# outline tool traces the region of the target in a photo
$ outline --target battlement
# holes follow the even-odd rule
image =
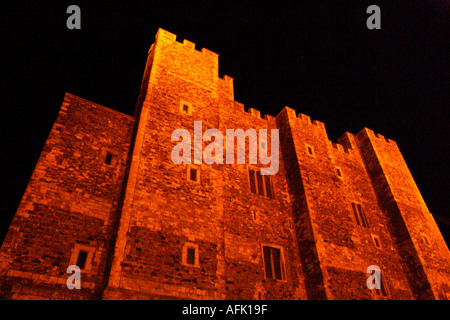
[[[349,150],[348,148],[344,148],[344,146],[338,143],[335,143],[330,140],[328,141],[330,142],[332,147],[337,150],[341,152],[348,153],[349,155]]]
[[[299,113],[297,117],[297,119],[301,120],[304,124],[305,123],[311,124],[322,128],[325,128],[325,124],[322,122],[318,120],[315,120],[311,119],[311,117],[302,113]]]
[[[168,43],[171,42],[176,42],[181,45],[182,45],[186,48],[191,50],[195,50],[196,52],[206,54],[204,55],[218,56],[218,54],[214,52],[203,47],[200,51],[195,48],[195,43],[184,38],[182,42],[177,41],[177,35],[161,28],[159,28],[157,33],[155,37],[155,42],[158,42],[158,40]]]
[[[248,108],[246,111],[244,104],[236,101],[234,101],[234,106],[238,111],[243,112],[259,119],[270,121],[275,121],[275,117],[271,115],[267,114],[265,114],[262,116],[260,111],[256,109],[252,108]]]
[[[171,45],[169,44],[175,45],[179,48],[187,49],[189,53],[190,50],[199,62],[200,60],[204,65],[208,64],[210,65],[203,70],[214,70],[214,76],[219,79],[227,86],[231,88],[231,92],[233,92],[233,78],[225,74],[221,79],[218,75],[218,54],[206,48],[201,48],[201,50],[196,49],[196,44],[193,42],[183,38],[182,42],[177,41],[177,35],[161,28],[159,28],[155,38],[155,42],[150,48],[149,52],[154,49],[156,44]]]
[[[197,50],[190,40],[178,42],[175,34],[159,29],[149,53],[138,100],[139,111],[132,117],[68,93],[64,97],[61,108],[0,251],[0,297],[17,299],[206,299],[245,300],[256,299],[383,299],[446,298],[450,293],[449,252],[394,141],[365,127],[356,136],[346,131],[335,143],[329,139],[324,123],[286,106],[275,118],[234,100],[232,76],[218,77],[218,54],[206,49]],[[205,139],[197,142],[196,121],[205,119],[208,128],[278,128],[278,147],[273,149],[272,139],[255,144],[261,157],[263,150],[278,153],[276,175],[264,175],[254,166],[232,166],[218,163],[176,164],[172,155],[181,144],[174,145],[174,128],[191,129],[194,120],[194,146],[190,145],[188,151],[214,151],[214,159],[219,149]],[[388,292],[374,292],[365,287],[364,273],[374,262],[381,268]],[[83,290],[68,290],[67,266],[83,263]]]
[[[358,135],[363,134],[361,133],[366,132],[369,137],[377,138],[379,140],[377,141],[382,141],[394,145],[392,146],[396,146],[397,145],[395,141],[387,138],[384,135],[377,133],[370,129],[365,127],[358,133]]]

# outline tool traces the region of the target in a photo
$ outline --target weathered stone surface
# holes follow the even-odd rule
[[[356,135],[345,133],[336,145],[329,141],[324,125],[287,107],[275,117],[264,115],[254,109],[244,110],[244,106],[234,100],[233,78],[226,76],[218,78],[218,55],[206,49],[198,51],[190,41],[178,42],[175,35],[160,28],[150,49],[134,116],[128,116],[72,95],[67,94],[13,221],[0,251],[0,290],[3,298],[24,299],[363,299],[381,298],[366,287],[367,267],[377,264],[381,269],[388,293],[385,299],[446,299],[450,293],[449,252],[394,141],[384,139],[366,128]],[[225,135],[226,129],[280,129],[280,169],[272,179],[274,198],[251,193],[248,164],[203,164],[195,166],[201,175],[197,182],[188,180],[188,164],[173,164],[170,153],[178,141],[170,141],[173,130],[183,128],[194,134],[194,121],[202,121],[202,132],[215,127]],[[92,250],[90,269],[82,273],[82,290],[66,288],[66,269],[73,261],[78,247]],[[281,251],[282,279],[266,277],[262,246],[277,248]],[[351,203],[359,204],[363,208],[368,226],[358,225]],[[188,246],[196,248],[195,264],[185,263]],[[104,164],[107,153],[113,154],[111,164]],[[182,111],[182,102],[190,106],[188,114]]]

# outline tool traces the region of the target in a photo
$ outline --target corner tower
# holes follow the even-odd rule
[[[416,299],[447,299],[450,291],[450,253],[433,217],[428,209],[396,143],[366,128],[357,134],[357,142],[363,153],[363,159],[375,190],[381,208],[388,218],[391,231],[394,236],[395,243],[404,262],[407,267],[408,278]]]
[[[258,165],[251,168],[245,164],[177,165],[171,161],[171,150],[177,143],[170,140],[174,130],[182,128],[194,134],[194,120],[202,123],[202,134],[209,129],[218,129],[225,135],[226,129],[276,129],[276,119],[269,116],[262,118],[258,110],[244,111],[244,106],[234,101],[232,77],[218,77],[218,55],[206,49],[196,50],[195,44],[189,41],[178,42],[172,33],[159,29],[154,43],[150,48],[136,110],[136,126],[127,182],[109,278],[104,295],[105,299],[130,298],[239,299],[252,299],[264,297],[268,299],[290,299],[305,298],[297,248],[289,223],[291,208],[283,166],[270,182],[273,193],[253,194],[249,185],[249,172],[258,171]],[[263,252],[266,253],[267,267],[275,258],[278,273],[265,273]],[[203,149],[209,143],[203,142]]]

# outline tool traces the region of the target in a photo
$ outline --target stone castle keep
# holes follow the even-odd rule
[[[10,227],[0,251],[0,296],[4,299],[450,299],[450,253],[419,191],[396,143],[366,128],[357,134],[345,133],[336,144],[329,140],[323,123],[286,107],[275,117],[261,114],[255,109],[244,110],[243,104],[234,101],[233,78],[226,76],[218,78],[218,55],[206,49],[196,50],[194,43],[184,40],[181,44],[172,33],[159,29],[154,43],[150,48],[134,116],[130,116],[67,93]],[[170,140],[174,129],[184,128],[193,133],[194,121],[202,121],[204,131],[214,127],[224,132],[228,129],[279,129],[280,152],[279,171],[275,176],[260,175],[261,164],[173,164],[170,153],[178,142]],[[370,290],[367,286],[367,268],[373,264],[381,268],[381,288]],[[81,267],[81,289],[68,289],[66,282],[71,275],[65,272],[70,264]]]

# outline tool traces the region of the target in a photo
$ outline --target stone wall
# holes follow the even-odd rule
[[[84,299],[94,296],[103,278],[108,245],[112,232],[112,216],[116,209],[124,172],[134,118],[66,93],[62,106],[48,138],[0,251],[2,287],[2,294],[11,298],[59,298]],[[85,290],[67,290],[66,281],[69,276],[66,272],[71,260],[76,244],[88,246],[93,249],[91,272],[81,274]],[[107,153],[112,153],[111,165],[104,163]]]
[[[230,76],[218,77],[218,55],[206,49],[197,50],[194,43],[186,40],[178,42],[174,34],[160,29],[149,51],[141,87],[133,118],[67,93],[0,252],[0,290],[2,298],[19,299],[354,299],[446,299],[450,293],[449,252],[436,225],[421,196],[395,142],[365,129],[355,135],[346,132],[337,143],[330,142],[324,124],[286,107],[275,117],[265,115],[234,100],[233,80]],[[271,134],[278,129],[280,137],[279,171],[266,182],[273,194],[252,192],[250,172],[268,166],[261,163],[249,164],[248,146],[245,156],[245,164],[227,163],[227,156],[238,149],[226,149],[227,129],[268,130],[267,150],[271,150]],[[209,129],[218,129],[224,137],[223,164],[174,164],[171,151],[180,141],[172,141],[172,132],[184,128],[191,136],[191,156],[204,150],[211,142],[194,143],[195,121],[201,122],[201,136]],[[82,272],[82,290],[70,290],[66,287],[67,267],[75,263],[79,248],[89,251],[87,270]],[[380,267],[386,294],[380,295],[366,288],[367,268],[372,265]],[[192,168],[198,171],[197,179],[189,179]],[[110,164],[104,163],[108,153],[112,156]]]

